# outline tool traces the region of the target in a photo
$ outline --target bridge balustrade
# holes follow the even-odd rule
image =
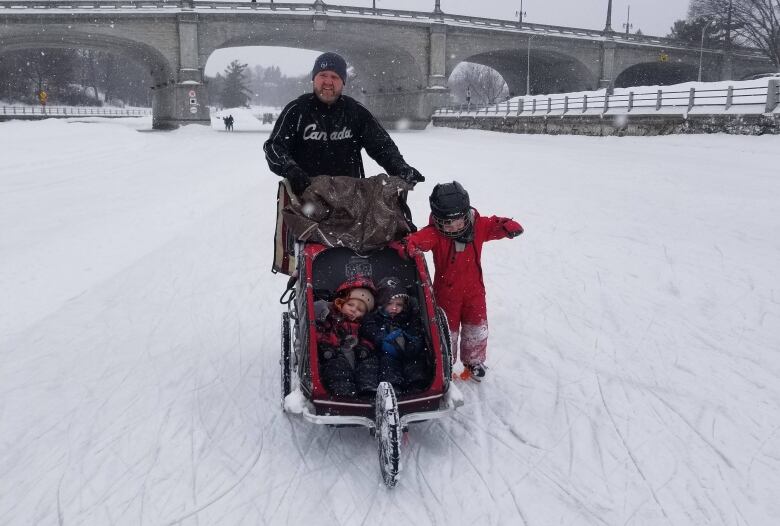
[[[627,35],[617,32],[560,26],[528,23],[513,20],[495,19],[445,13],[350,6],[333,5],[326,3],[292,3],[200,0],[0,0],[0,12],[23,13],[28,10],[31,14],[45,10],[62,10],[71,12],[81,10],[118,12],[122,11],[163,10],[167,12],[186,11],[263,11],[304,12],[351,16],[377,16],[400,19],[412,19],[429,22],[433,21],[452,25],[508,31],[516,31],[526,34],[606,40],[674,49],[699,50],[699,46],[662,37],[643,35]],[[731,51],[738,56],[762,56],[761,52],[756,50],[735,48]]]
[[[148,116],[152,115],[152,110],[144,108],[131,108],[133,109],[119,108],[86,107],[70,106],[49,106],[45,107],[35,106],[8,106],[4,105],[0,107],[0,116],[6,117],[10,116],[50,118],[86,116],[117,117],[133,117]]]
[[[693,112],[701,114],[714,113],[759,114],[777,112],[780,104],[780,79],[771,79],[765,86],[735,84],[724,88],[719,88],[661,89],[650,91],[634,90],[613,94],[602,92],[523,97],[503,102],[480,106],[463,104],[439,108],[434,113],[434,117],[463,117],[478,118],[547,116],[552,115],[563,117],[568,115],[597,114],[617,115],[622,114],[687,114]]]

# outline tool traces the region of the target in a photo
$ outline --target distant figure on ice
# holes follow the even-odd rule
[[[232,114],[230,114],[227,119],[227,125],[228,131],[233,131],[234,118],[233,118]]]
[[[436,184],[430,197],[431,217],[429,225],[417,232],[409,235],[399,244],[394,245],[403,258],[418,251],[433,251],[435,269],[434,292],[437,302],[446,313],[451,334],[453,357],[458,357],[458,342],[460,337],[460,358],[465,368],[461,376],[464,380],[471,378],[480,381],[485,375],[485,366],[488,332],[485,291],[482,275],[481,256],[483,242],[515,237],[523,233],[523,227],[512,219],[494,216],[482,217],[470,204],[469,195],[459,182]]]
[[[287,179],[294,193],[299,195],[309,186],[311,177],[322,175],[365,178],[361,154],[363,148],[389,175],[398,176],[413,185],[424,180],[423,176],[405,161],[392,139],[367,108],[350,97],[341,94],[347,79],[347,65],[345,59],[335,53],[327,52],[316,58],[312,72],[313,92],[301,96],[289,103],[282,111],[269,138],[264,145],[265,156],[271,171]]]
[[[223,123],[224,123],[225,131],[229,131],[229,124],[228,117],[222,117]]]

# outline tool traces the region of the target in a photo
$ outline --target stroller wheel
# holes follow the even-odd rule
[[[285,397],[291,393],[291,342],[290,319],[289,312],[283,312],[281,326],[281,355],[280,359],[281,379],[281,401],[283,410]]]
[[[377,388],[375,408],[376,420],[376,434],[378,442],[378,453],[380,468],[385,485],[390,488],[394,487],[398,480],[401,468],[400,453],[401,428],[397,400],[392,385],[388,382],[381,382]]]

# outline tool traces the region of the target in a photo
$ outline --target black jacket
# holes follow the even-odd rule
[[[404,360],[415,359],[423,352],[425,345],[423,328],[417,309],[408,308],[394,318],[385,314],[381,307],[372,313],[365,316],[359,330],[360,336],[373,344],[377,351],[382,352],[383,341],[390,333],[398,329],[402,330],[406,340],[403,349],[399,349],[399,357]]]
[[[312,92],[297,98],[286,106],[277,120],[270,137],[264,144],[264,152],[271,171],[283,177],[291,166],[296,164],[310,176],[326,175],[335,176],[365,177],[361,154],[362,147],[390,175],[399,175],[404,170],[409,168],[392,139],[370,112],[361,104],[350,97],[343,96],[331,106],[322,103]]]

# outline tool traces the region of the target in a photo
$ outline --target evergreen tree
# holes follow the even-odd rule
[[[224,71],[224,84],[221,91],[221,101],[223,106],[227,108],[236,107],[246,107],[251,96],[251,93],[246,85],[247,79],[247,74],[246,72],[247,64],[242,64],[237,60],[233,60]]]
[[[680,41],[697,47],[701,44],[702,32],[704,32],[704,47],[718,47],[722,46],[725,36],[725,26],[716,20],[711,20],[704,17],[697,17],[686,20],[679,20],[675,21],[667,36]]]

